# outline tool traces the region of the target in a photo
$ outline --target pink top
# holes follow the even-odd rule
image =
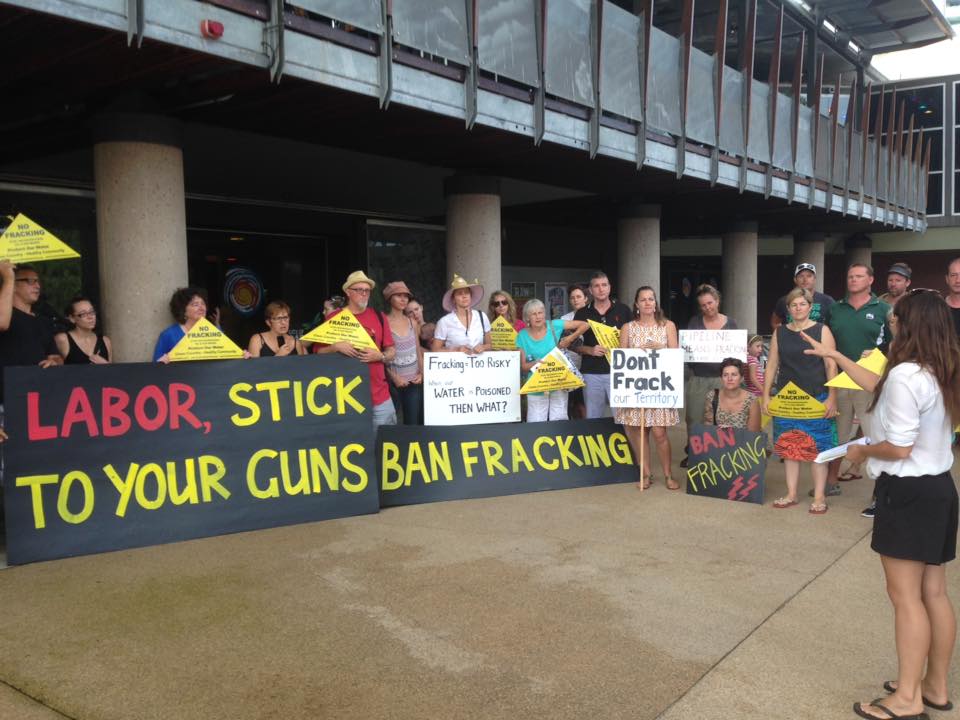
[[[745,384],[748,391],[756,396],[762,395],[765,376],[765,361],[762,365],[758,358],[748,354],[747,359],[747,376],[745,379]],[[759,387],[755,386],[751,380],[750,367],[755,367],[757,379],[759,383]]]

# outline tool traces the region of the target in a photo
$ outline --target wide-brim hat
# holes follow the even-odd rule
[[[453,280],[450,288],[444,295],[442,301],[443,308],[448,312],[454,312],[454,306],[452,296],[456,290],[467,288],[471,289],[471,307],[475,307],[482,300],[484,293],[484,289],[477,279],[470,283],[454,272]]]
[[[393,295],[401,294],[405,294],[413,298],[413,294],[403,281],[395,281],[387,284],[382,291],[384,299],[388,302]]]
[[[370,278],[361,270],[356,270],[350,274],[342,286],[345,293],[350,286],[356,283],[363,283],[368,284],[371,290],[376,286],[375,281]]]

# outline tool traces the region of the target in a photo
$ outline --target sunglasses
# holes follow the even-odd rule
[[[497,301],[492,301],[491,305],[494,306],[509,306],[509,305],[508,301],[504,300],[495,300]]]
[[[913,295],[921,293],[934,293],[940,296],[940,291],[935,289],[927,288],[912,288],[906,293],[909,295]]]

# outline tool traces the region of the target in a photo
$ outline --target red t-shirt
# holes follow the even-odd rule
[[[377,346],[382,350],[394,346],[393,338],[386,316],[369,307],[362,312],[355,315],[358,321],[367,331]],[[367,363],[370,371],[372,400],[374,405],[378,405],[390,399],[384,364],[380,361]],[[342,308],[325,317],[329,319],[340,313]],[[316,352],[325,345],[315,344],[312,349]],[[388,329],[384,335],[384,328]]]

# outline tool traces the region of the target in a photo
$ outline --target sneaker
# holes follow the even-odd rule
[[[875,514],[875,508],[876,504],[874,500],[867,508],[866,508],[861,512],[861,516],[869,519],[873,519]]]
[[[839,484],[827,484],[825,488],[825,496],[830,497],[834,496],[838,496],[842,494]],[[808,497],[814,497],[814,489],[811,489],[808,493]]]

